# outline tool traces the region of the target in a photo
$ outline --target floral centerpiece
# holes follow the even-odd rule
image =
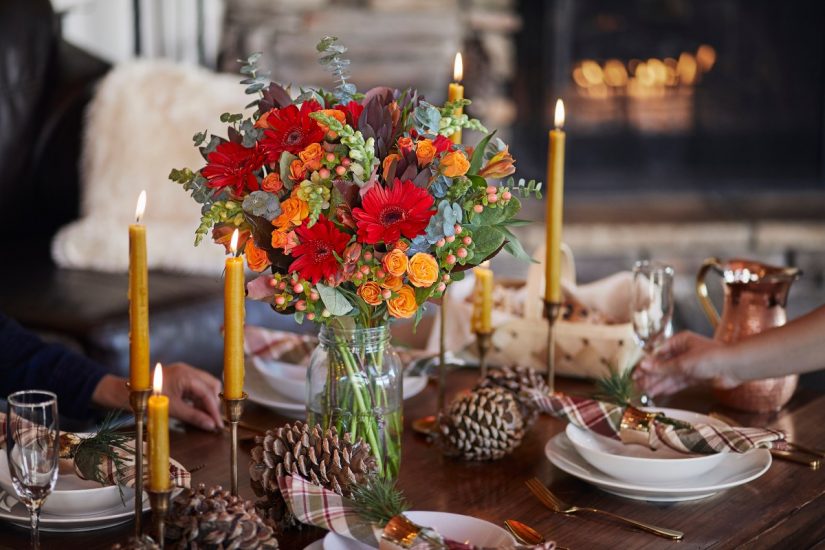
[[[252,114],[223,113],[220,119],[228,124],[226,137],[197,133],[193,139],[207,163],[200,170],[174,169],[169,178],[183,186],[202,207],[202,221],[196,232],[196,245],[211,231],[213,241],[226,247],[235,228],[240,231],[240,248],[251,270],[267,273],[248,283],[248,297],[269,302],[277,312],[292,314],[297,322],[314,321],[322,325],[320,346],[310,370],[308,405],[311,426],[316,422],[365,439],[375,452],[381,471],[390,476],[398,472],[401,388],[396,355],[389,348],[387,324],[394,319],[420,318],[427,301],[440,298],[450,283],[462,279],[464,270],[493,256],[501,249],[529,261],[510,228],[526,222],[516,219],[521,197],[539,193],[540,183],[502,180],[516,171],[507,146],[488,132],[475,147],[454,143],[450,136],[463,127],[487,133],[479,121],[458,112],[471,102],[463,99],[435,107],[412,89],[402,91],[381,87],[360,94],[348,79],[346,49],[330,36],[318,43],[319,59],[336,77],[334,89],[299,89],[295,93],[269,80],[258,68],[259,53],[241,62],[247,93],[257,96],[247,107]]]

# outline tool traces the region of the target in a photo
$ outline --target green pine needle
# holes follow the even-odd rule
[[[368,482],[354,486],[352,490],[352,497],[357,513],[366,520],[383,527],[391,518],[408,510],[409,506],[401,490],[396,487],[396,481],[373,476]]]
[[[612,369],[609,375],[596,381],[597,389],[595,396],[598,399],[615,403],[619,405],[627,406],[636,399],[639,395],[632,377],[633,369],[627,369],[622,372],[618,372]]]
[[[117,484],[122,496],[121,479],[125,472],[126,465],[121,457],[117,452],[118,449],[127,453],[134,452],[126,445],[135,438],[134,432],[127,432],[119,431],[121,423],[117,421],[118,412],[110,411],[103,420],[97,432],[91,437],[83,440],[78,446],[74,453],[74,463],[87,479],[92,479],[102,484],[107,483],[105,478],[98,468],[98,464],[107,459],[111,459],[115,467]]]

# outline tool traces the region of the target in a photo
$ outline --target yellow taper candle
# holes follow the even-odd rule
[[[239,234],[237,228],[233,234],[230,246],[233,256],[226,259],[224,302],[225,309],[224,317],[224,398],[229,399],[239,399],[243,396],[244,376],[244,352],[243,348],[244,336],[244,266],[242,257],[236,257]]]
[[[545,277],[545,301],[553,303],[561,303],[561,288],[560,284],[561,268],[561,253],[563,210],[564,170],[565,148],[565,134],[562,129],[565,117],[563,101],[559,98],[556,103],[554,120],[556,128],[549,132],[549,139],[547,169],[546,240]]]
[[[448,95],[448,101],[452,102],[464,98],[464,88],[461,84],[463,77],[463,63],[461,54],[460,52],[455,55],[454,65],[453,82],[449,84]],[[449,137],[452,141],[452,142],[457,144],[462,142],[462,131],[459,129]],[[459,108],[453,113],[457,115],[463,114],[463,108]]]
[[[146,203],[146,192],[142,191],[139,196],[136,211],[136,223],[129,225],[129,285],[128,289],[130,330],[130,386],[132,390],[148,390],[150,386],[150,371],[148,309],[148,276],[146,242],[146,227],[141,222]]]
[[[492,316],[493,294],[494,275],[492,270],[488,268],[489,262],[485,262],[473,270],[476,279],[473,303],[473,312],[471,318],[471,327],[473,333],[487,334],[492,332]]]
[[[158,492],[167,491],[170,486],[170,457],[169,434],[169,398],[162,394],[163,377],[161,364],[159,362],[154,370],[153,395],[148,398],[148,432],[149,468],[150,472],[149,489]]]

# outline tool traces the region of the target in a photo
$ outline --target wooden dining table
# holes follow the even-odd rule
[[[494,462],[466,462],[444,456],[435,443],[411,431],[412,420],[435,412],[436,386],[432,380],[424,392],[404,402],[405,426],[399,484],[413,510],[443,511],[475,516],[501,526],[508,518],[523,521],[563,547],[574,549],[627,548],[637,549],[738,548],[810,548],[825,544],[825,471],[775,459],[768,472],[754,481],[701,500],[674,503],[646,502],[613,496],[559,470],[545,457],[545,446],[550,438],[564,429],[563,421],[541,416],[512,454]],[[785,429],[797,443],[825,448],[825,395],[802,388],[781,412],[761,415],[739,413],[716,405],[709,391],[696,389],[658,400],[656,404],[701,412],[720,411],[746,425],[761,425]],[[193,470],[193,484],[229,486],[229,432],[210,433],[187,427],[172,432],[171,441],[172,455]],[[524,482],[535,476],[566,501],[581,506],[594,507],[686,533],[682,542],[670,541],[597,518],[560,515],[545,508],[528,491]],[[41,548],[94,550],[108,548],[114,543],[127,540],[134,527],[131,523],[87,533],[41,533]],[[240,493],[254,501],[247,470],[255,429],[266,430],[291,420],[248,402],[243,418],[245,428],[240,430]],[[327,533],[321,529],[306,526],[278,535],[281,549],[302,549]],[[0,548],[25,549],[29,542],[28,530],[0,523]],[[478,372],[466,369],[453,371],[448,378],[448,396],[472,387]],[[593,387],[582,381],[559,379],[557,389],[572,392],[591,392]]]

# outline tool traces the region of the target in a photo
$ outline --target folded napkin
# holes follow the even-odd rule
[[[83,449],[84,442],[95,436],[81,435],[63,431],[60,435],[60,472],[72,472],[82,479],[99,482],[103,485],[123,485],[134,488],[136,478],[135,455],[135,439],[129,439],[114,445],[110,445],[105,453],[99,451],[96,446]],[[191,473],[174,459],[170,459],[169,474],[173,486],[189,489],[191,482]],[[148,466],[146,459],[148,454],[144,443],[144,481],[148,480]],[[0,449],[5,448],[6,438],[6,429],[1,429],[0,434]],[[6,427],[6,413],[0,413],[0,426]],[[30,427],[33,437],[37,428]]]
[[[300,334],[285,331],[275,330],[259,326],[247,325],[244,331],[244,350],[247,357],[253,357],[263,360],[279,361],[299,365],[308,366],[313,351],[318,344],[318,337],[314,335]],[[425,351],[400,348],[394,348],[405,367],[412,360],[425,354]]]
[[[356,513],[350,500],[298,476],[284,476],[277,479],[282,494],[290,510],[301,523],[307,524],[323,528],[350,539],[359,541],[377,549],[384,539],[384,529],[363,519]],[[432,529],[425,527],[409,548],[422,549],[485,550],[475,546],[445,539]],[[514,545],[510,547],[514,550],[553,550],[557,547],[554,542],[548,542],[540,545],[532,546]]]
[[[622,406],[607,402],[572,396],[559,392],[547,394],[531,389],[525,392],[537,409],[553,416],[567,420],[577,426],[626,443],[647,445],[652,449],[660,448],[664,445],[682,453],[709,454],[723,452],[743,453],[755,448],[785,448],[785,432],[765,428],[716,426],[709,424],[693,424],[670,418],[662,413],[642,411],[632,406]]]

